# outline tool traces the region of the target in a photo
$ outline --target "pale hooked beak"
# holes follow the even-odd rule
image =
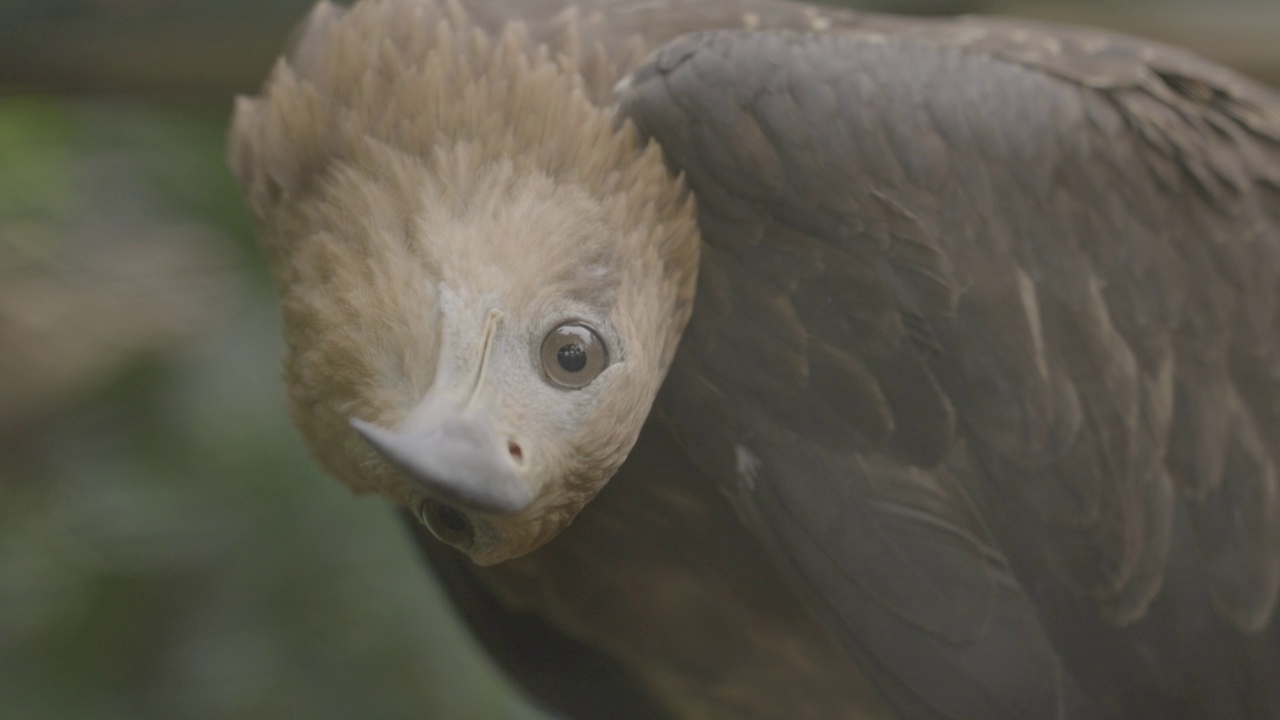
[[[349,422],[370,446],[423,490],[441,500],[478,511],[505,514],[516,513],[526,508],[533,500],[533,494],[512,462],[506,441],[499,437],[490,420],[483,413],[459,409],[451,403],[435,401],[430,398],[410,416],[400,431],[391,431],[353,417]]]

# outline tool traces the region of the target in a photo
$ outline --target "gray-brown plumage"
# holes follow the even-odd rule
[[[239,105],[231,149],[280,285],[291,353],[285,367],[296,421],[326,467],[356,489],[376,490],[415,510],[452,549],[422,533],[424,550],[482,642],[537,698],[573,717],[772,718],[1280,718],[1280,504],[1274,447],[1280,447],[1280,97],[1179,50],[1097,31],[992,19],[906,20],[762,0],[472,0],[463,6],[423,0],[366,0],[349,12],[322,4],[259,98]]]

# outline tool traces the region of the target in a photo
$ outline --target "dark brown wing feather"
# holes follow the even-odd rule
[[[797,15],[813,32],[724,32],[678,38],[636,73],[623,98],[623,112],[657,140],[697,193],[705,247],[696,311],[660,405],[699,463],[721,481],[740,511],[908,718],[1122,717],[1270,718],[1280,715],[1280,624],[1273,620],[1280,566],[1280,502],[1272,448],[1280,446],[1280,329],[1275,307],[1280,241],[1280,99],[1230,73],[1174,51],[1111,35],[998,22],[904,21],[833,14],[824,22]]]
[[[567,718],[617,718],[621,720],[662,720],[669,716],[615,657],[570,637],[544,617],[511,609],[489,587],[468,558],[435,538],[424,525],[405,511],[401,516],[424,558],[432,567],[453,607],[491,657],[515,682],[544,708]]]

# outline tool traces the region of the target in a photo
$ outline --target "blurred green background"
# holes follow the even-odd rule
[[[391,512],[378,500],[353,498],[313,466],[286,418],[279,372],[281,342],[272,289],[256,251],[246,213],[222,157],[232,94],[253,91],[308,0],[0,0],[0,718],[536,718],[461,630]],[[917,12],[1001,12],[1115,27],[1192,47],[1268,82],[1280,81],[1280,2],[1269,0],[986,2],[982,0],[865,0],[863,8]]]

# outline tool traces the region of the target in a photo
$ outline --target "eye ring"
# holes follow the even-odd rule
[[[441,541],[463,550],[469,549],[476,539],[474,525],[464,512],[430,498],[424,498],[417,507],[417,519]]]
[[[580,389],[591,383],[609,365],[609,355],[607,346],[600,334],[588,324],[582,321],[569,321],[561,324],[546,335],[542,342],[540,356],[544,375],[551,384],[568,389]]]

